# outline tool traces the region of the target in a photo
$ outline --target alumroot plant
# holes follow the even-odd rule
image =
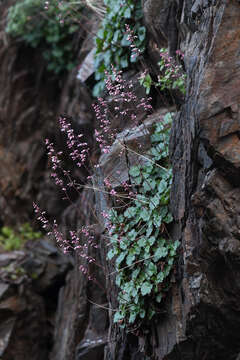
[[[131,64],[136,62],[138,60],[136,56],[131,56],[131,43],[129,40],[129,35],[135,39],[136,47],[135,46],[136,51],[144,52],[145,46],[146,30],[142,23],[143,14],[142,9],[141,0],[103,0],[106,7],[104,18],[97,33],[96,42],[95,69],[95,78],[97,82],[92,93],[96,97],[100,95],[105,87],[105,71],[111,72],[111,66],[113,63],[117,70],[132,68]],[[131,27],[130,34],[126,33],[126,29],[125,25]]]
[[[103,216],[107,219],[107,230],[110,237],[111,246],[107,256],[110,261],[114,260],[115,270],[111,275],[116,275],[116,284],[119,289],[118,299],[119,303],[119,308],[114,317],[114,321],[122,327],[126,326],[130,331],[141,325],[146,324],[151,320],[154,314],[158,313],[170,287],[172,271],[179,243],[172,240],[169,235],[169,226],[172,221],[172,217],[169,208],[169,197],[172,178],[172,171],[168,156],[168,147],[172,116],[169,112],[161,122],[157,123],[154,132],[151,137],[152,146],[145,158],[150,160],[143,165],[132,166],[129,171],[129,185],[133,187],[136,196],[119,208],[113,208]]]
[[[94,242],[95,237],[87,227],[83,227],[77,231],[69,231],[69,237],[70,238],[66,239],[55,219],[52,224],[50,223],[46,216],[45,212],[41,210],[37,204],[33,203],[34,210],[36,214],[38,219],[42,225],[42,228],[47,231],[47,235],[52,237],[55,239],[56,243],[62,250],[66,254],[73,251],[76,251],[78,256],[85,260],[86,263],[89,264],[95,262],[95,258],[89,255],[89,246],[94,247],[92,248],[97,248],[97,244]],[[88,266],[84,265],[80,265],[80,269],[83,273],[88,275],[89,280],[93,280],[93,277],[89,273]],[[83,238],[85,238],[85,242],[82,241]]]
[[[186,93],[186,75],[181,64],[178,64],[174,58],[170,56],[166,48],[159,49],[160,61],[158,62],[160,73],[157,77],[158,81],[154,81],[151,76],[147,69],[141,74],[139,78],[140,84],[144,86],[147,94],[149,94],[152,86],[159,87],[161,91],[166,90],[179,90],[184,96]],[[180,50],[176,50],[176,54],[181,61],[184,59],[184,54]]]
[[[107,74],[106,86],[110,96],[114,97],[115,107],[115,111],[119,110],[120,106],[123,110],[119,112],[119,116],[128,116],[131,110],[131,120],[133,125],[136,125],[136,114],[133,113],[133,109],[142,109],[146,111],[151,109],[150,98],[143,98],[138,100],[132,90],[133,84],[127,81],[122,78],[121,73],[112,68],[113,75]],[[55,219],[52,225],[47,219],[45,212],[40,210],[41,209],[34,203],[34,209],[43,228],[47,230],[49,236],[53,236],[55,240],[65,253],[76,250],[81,257],[86,259],[88,263],[95,261],[92,257],[87,255],[88,246],[92,247],[96,247],[94,240],[94,235],[84,228],[78,230],[78,232],[69,231],[69,239],[65,238],[58,225]],[[73,188],[80,194],[83,187],[90,188],[94,190],[102,191],[112,196],[117,196],[123,199],[131,199],[132,192],[122,197],[116,193],[114,189],[109,188],[110,184],[107,178],[104,183],[109,185],[107,191],[104,189],[97,189],[87,185],[83,186],[79,184],[73,179],[70,171],[65,169],[63,159],[62,161],[63,151],[56,151],[54,144],[47,138],[45,142],[47,148],[50,166],[52,171],[51,176],[58,187],[63,191],[65,198],[71,201],[69,194],[69,190]],[[87,168],[88,157],[90,149],[87,143],[83,141],[83,135],[75,133],[69,120],[63,116],[59,116],[59,125],[60,129],[66,137],[66,146],[70,157],[79,168],[83,167]],[[99,97],[98,102],[93,105],[95,110],[97,119],[99,123],[99,130],[95,131],[96,140],[98,143],[102,153],[107,153],[117,134],[111,123],[111,113],[108,108],[106,101]],[[88,240],[82,246],[80,237]],[[90,181],[91,176],[87,177]]]
[[[135,60],[142,52],[138,46],[136,45],[136,41],[138,38],[128,24],[125,24],[126,31],[127,37],[127,41],[131,42],[130,43],[131,53],[131,59]]]
[[[148,322],[159,309],[159,304],[163,302],[171,283],[171,276],[177,251],[178,243],[171,240],[168,233],[172,217],[169,210],[169,197],[172,175],[168,155],[168,143],[172,117],[169,113],[161,122],[157,124],[151,138],[152,146],[148,153],[138,155],[146,160],[144,166],[141,161],[129,169],[129,181],[124,181],[114,188],[110,177],[105,177],[103,189],[85,184],[85,188],[91,188],[96,191],[101,191],[112,198],[113,208],[108,212],[103,210],[102,215],[105,220],[101,225],[105,227],[104,236],[106,240],[105,246],[109,249],[106,261],[111,261],[116,269],[108,276],[116,276],[116,284],[119,289],[119,309],[115,309],[114,321],[121,326],[127,326],[128,330]],[[106,86],[111,100],[111,105],[119,118],[129,118],[128,127],[137,126],[137,111],[151,111],[150,99],[146,97],[141,99],[137,98],[133,91],[133,84],[123,79],[122,73],[112,68],[112,75],[107,74]],[[93,279],[88,270],[88,265],[96,261],[90,254],[89,249],[97,247],[91,227],[84,227],[70,232],[67,240],[55,220],[51,225],[42,210],[34,203],[34,208],[39,220],[50,236],[53,236],[65,253],[75,251],[84,260],[79,269],[91,279]],[[95,131],[96,140],[103,154],[108,153],[117,134],[112,119],[112,115],[106,100],[99,98],[94,107],[99,124],[99,129]],[[59,122],[61,130],[66,135],[66,143],[70,158],[75,162],[78,167],[86,166],[89,148],[82,135],[76,135],[69,121],[64,117],[60,117]],[[54,151],[54,144],[47,140],[46,144],[55,182],[62,189],[66,196],[69,188],[74,187],[79,191],[81,186],[71,179],[71,173],[64,169],[61,160],[62,152]],[[123,143],[123,151],[129,151]]]
[[[72,70],[76,64],[76,52],[73,45],[73,39],[79,28],[78,22],[81,17],[81,5],[75,3],[74,10],[68,1],[48,0],[50,1],[38,0],[20,0],[15,2],[8,10],[7,23],[5,30],[9,35],[23,41],[33,48],[41,47],[40,53],[44,60],[47,70],[57,74]]]
[[[67,135],[67,139],[66,143],[69,150],[71,151],[70,154],[71,159],[76,163],[78,167],[81,167],[85,165],[88,157],[89,152],[89,148],[87,143],[85,142],[81,142],[80,138],[81,139],[83,138],[83,134],[81,134],[75,135],[74,131],[70,122],[68,121],[67,121],[66,117],[60,116],[59,119],[59,123],[61,131]]]

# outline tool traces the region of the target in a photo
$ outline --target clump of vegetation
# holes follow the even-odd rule
[[[178,64],[173,58],[169,56],[168,51],[165,47],[160,50],[160,60],[158,64],[159,65],[160,75],[158,75],[158,81],[154,81],[151,76],[148,72],[143,73],[140,78],[140,84],[144,86],[147,94],[149,94],[152,86],[158,87],[162,90],[173,90],[178,89],[184,96],[186,93],[186,75],[184,72],[182,65]],[[178,49],[176,53],[182,61],[183,57],[184,59],[184,54]]]
[[[143,17],[143,14],[141,4],[141,0],[105,0],[106,12],[100,28],[97,34],[96,41],[95,72],[95,79],[98,81],[94,88],[93,92],[94,96],[99,96],[104,88],[106,72],[111,73],[112,64],[116,70],[126,69],[133,63],[139,60],[136,56],[132,56],[132,45],[142,53],[145,49],[145,44],[146,30],[141,21]],[[132,34],[128,32],[128,25],[130,30]],[[134,37],[134,45],[131,43]]]
[[[28,223],[24,223],[15,230],[13,228],[5,226],[0,229],[0,247],[2,247],[4,251],[12,251],[21,249],[26,241],[31,240],[37,239],[41,237],[42,237],[42,233],[34,231],[30,224]]]
[[[63,1],[60,6],[58,0],[53,0],[46,2],[43,0],[21,0],[9,8],[7,20],[6,32],[12,36],[23,40],[29,45],[34,48],[39,47],[42,49],[42,56],[47,62],[47,69],[57,74],[63,71],[72,69],[76,64],[74,57],[75,55],[72,46],[72,39],[73,35],[78,29],[78,25],[71,15],[71,3],[67,1]],[[78,5],[78,10],[80,10],[81,5]],[[64,16],[64,14],[68,14],[68,16]],[[48,4],[46,9],[46,3]]]
[[[172,180],[172,171],[169,161],[168,151],[171,122],[171,115],[169,112],[162,122],[157,124],[154,132],[151,138],[152,146],[148,154],[149,161],[145,164],[131,167],[129,173],[132,185],[136,190],[136,196],[127,205],[124,211],[112,209],[109,215],[111,226],[110,234],[111,248],[107,256],[109,260],[114,258],[117,275],[116,284],[120,289],[118,297],[119,305],[119,310],[115,313],[114,320],[122,326],[131,326],[144,320],[150,320],[157,311],[170,286],[170,276],[179,243],[170,239],[167,228],[173,219],[169,209],[170,191]]]
[[[134,327],[147,324],[163,305],[163,301],[171,285],[171,277],[179,243],[169,237],[170,225],[173,219],[169,209],[170,191],[172,180],[172,170],[169,160],[168,146],[172,119],[172,114],[168,113],[161,122],[157,123],[151,138],[152,146],[147,154],[137,154],[145,159],[144,163],[131,167],[129,171],[129,181],[120,184],[121,189],[119,193],[112,186],[109,178],[104,178],[104,188],[97,188],[93,185],[93,190],[102,191],[115,199],[117,206],[110,209],[109,213],[102,211],[104,222],[106,239],[110,239],[107,259],[114,264],[114,271],[111,275],[116,274],[116,284],[119,288],[118,298],[119,304],[114,317],[114,321],[123,327],[125,326],[130,330]],[[96,261],[92,256],[88,254],[89,247],[95,247],[94,235],[92,233],[91,227],[85,226],[77,231],[70,231],[67,239],[59,228],[56,222],[51,225],[43,212],[35,203],[34,207],[39,219],[43,226],[65,252],[76,250],[79,257],[83,258],[86,263],[79,268],[89,279],[93,278],[87,266]],[[123,111],[118,112],[122,116],[129,116],[133,124],[137,124],[136,119],[136,114],[130,112],[132,103],[135,109],[151,110],[151,106],[146,98],[138,99],[129,87],[126,80],[122,79],[121,71],[117,72],[113,67],[114,81],[109,74],[106,81],[106,87],[110,95],[116,95],[116,109],[118,101],[126,105]],[[98,104],[95,108],[97,118],[100,124],[100,130],[95,132],[96,140],[99,144],[103,154],[109,153],[111,144],[116,137],[115,130],[111,128],[110,121],[107,117],[107,104],[101,97]],[[81,134],[77,136],[65,118],[60,118],[60,128],[68,135],[67,146],[72,151],[70,155],[80,168],[86,161],[87,148],[85,143],[81,143]],[[58,177],[57,172],[65,174],[60,166],[61,160],[55,150],[53,144],[47,141],[48,154],[52,163],[53,175],[56,184],[66,193],[68,185],[64,185],[63,179]],[[87,238],[83,246],[83,238]],[[70,174],[67,173],[69,183]]]
[[[18,278],[26,277],[26,272],[24,268],[20,266],[15,267],[15,263],[10,263],[10,264],[6,266],[1,268],[2,271],[7,274],[7,277],[13,281],[20,279]],[[1,357],[0,359],[1,360]]]

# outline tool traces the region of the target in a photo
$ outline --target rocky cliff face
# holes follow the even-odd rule
[[[186,56],[185,60],[188,77],[188,95],[179,115],[175,121],[172,133],[171,147],[174,170],[174,179],[172,191],[172,210],[178,223],[176,232],[182,243],[181,285],[178,290],[178,305],[175,311],[175,339],[172,343],[173,347],[168,358],[227,359],[235,359],[239,350],[239,340],[236,329],[239,325],[238,309],[239,289],[239,236],[239,217],[237,209],[239,198],[239,189],[236,180],[239,169],[239,120],[238,105],[240,97],[238,84],[239,78],[238,54],[239,48],[239,30],[237,26],[239,19],[239,4],[236,0],[231,2],[217,1],[194,1],[191,8],[184,7],[183,22],[192,21],[192,30],[188,32],[183,44]]]
[[[108,199],[98,192],[85,191],[81,199],[76,200],[76,206],[69,206],[62,216],[62,226],[75,228],[85,224],[95,226],[96,241],[102,246],[95,253],[106,272],[97,271],[98,288],[78,270],[83,261],[76,256],[74,269],[68,272],[64,285],[59,292],[57,310],[55,306],[53,313],[55,330],[51,332],[52,344],[46,344],[46,332],[50,330],[37,319],[29,317],[36,325],[33,341],[40,336],[41,341],[28,359],[75,360],[139,360],[144,359],[181,360],[238,360],[240,352],[240,300],[240,232],[239,215],[240,193],[238,185],[240,157],[239,126],[240,80],[239,56],[240,52],[240,3],[236,0],[182,0],[162,1],[142,0],[146,24],[153,42],[161,46],[168,44],[171,52],[179,48],[185,53],[184,62],[187,78],[187,94],[185,100],[174,120],[170,148],[174,176],[171,199],[171,206],[174,217],[172,237],[181,242],[175,283],[167,298],[165,312],[156,318],[148,331],[137,337],[120,329],[113,323],[110,308],[116,306],[117,290],[109,275],[113,271],[105,261],[106,249],[101,226],[96,226],[92,211],[101,219],[101,211],[109,206]],[[1,87],[10,90],[0,92],[1,121],[6,132],[1,136],[0,151],[1,167],[5,173],[0,181],[2,218],[13,221],[16,209],[23,209],[28,214],[30,195],[37,194],[41,198],[46,188],[46,160],[41,142],[46,133],[55,134],[54,118],[59,108],[73,116],[79,129],[86,132],[86,136],[91,139],[91,129],[94,125],[90,107],[91,99],[89,94],[75,82],[75,73],[68,77],[61,95],[58,83],[50,82],[54,90],[39,98],[34,95],[39,88],[45,92],[45,80],[41,84],[43,74],[36,79],[24,69],[23,61],[30,61],[25,48],[5,44],[0,51],[2,62],[0,73]],[[119,149],[115,145],[109,155],[101,158],[101,170],[96,172],[94,181],[98,185],[103,182],[103,174],[120,169],[123,177],[129,165],[118,159]],[[0,337],[3,333],[4,344],[8,344],[13,326],[25,307],[11,309],[12,302],[9,306],[11,316],[2,315]],[[2,309],[10,281],[4,274],[2,278],[0,304]],[[22,360],[17,350],[12,354],[3,344],[2,360]],[[30,302],[32,307],[46,311],[42,295],[35,295]],[[129,135],[129,147],[134,146],[134,137],[141,138],[141,129],[137,129],[134,133]],[[165,110],[159,107],[150,120],[158,122]],[[85,42],[90,47],[82,46],[81,59],[91,50],[91,46]],[[148,142],[146,133],[141,143],[146,147]],[[50,205],[50,213],[55,216],[55,209],[55,205]],[[34,291],[30,285],[23,298]],[[59,270],[60,276],[64,276],[66,268]],[[43,346],[48,347],[44,353],[39,350]],[[84,181],[85,174],[76,174]],[[12,296],[16,300],[16,287]],[[39,329],[45,329],[41,337]],[[63,212],[60,206],[58,214]],[[10,50],[11,63],[8,56]]]
[[[86,87],[80,86],[76,79],[77,68],[68,77],[65,73],[59,78],[46,71],[46,65],[36,49],[26,46],[23,42],[11,40],[4,31],[6,24],[7,12],[10,2],[0,2],[1,19],[0,28],[0,57],[1,61],[0,74],[0,122],[1,126],[0,141],[0,166],[1,170],[0,189],[0,206],[1,210],[0,221],[6,224],[14,225],[28,220],[32,210],[32,203],[33,199],[44,206],[51,217],[59,218],[63,210],[68,204],[61,201],[62,196],[60,191],[55,187],[49,177],[49,168],[46,154],[45,139],[48,138],[55,143],[59,150],[65,145],[58,129],[57,119],[60,113],[74,117],[73,124],[76,131],[84,133],[91,145],[91,136],[94,118],[91,109],[91,98]],[[83,41],[86,37],[86,32],[92,24],[85,24],[83,19],[83,25],[74,41],[74,46],[78,48],[79,52],[76,56],[80,63],[91,45],[92,40]],[[74,175],[82,181],[87,174],[78,172]]]

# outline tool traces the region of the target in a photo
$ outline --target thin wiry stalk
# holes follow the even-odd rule
[[[101,192],[115,197],[123,198],[132,200],[136,200],[136,199],[134,197],[121,195],[116,193],[117,194],[112,194],[114,193],[109,192],[97,187],[85,185],[78,185],[78,187],[86,188],[87,189],[91,189],[95,191]],[[138,201],[143,203],[144,204],[148,204],[148,202],[140,199],[137,199],[137,200]]]
[[[167,171],[169,170],[164,167],[158,164],[154,161],[150,159],[150,158],[139,153],[135,151],[121,142],[121,141],[118,140],[119,144],[124,148],[133,153],[143,158],[152,163],[156,166],[160,168],[165,171]]]
[[[103,1],[99,0],[85,0],[86,5],[90,8],[101,18],[103,18],[105,15],[106,11],[106,7],[104,5]]]

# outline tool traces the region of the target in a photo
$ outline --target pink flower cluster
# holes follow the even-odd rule
[[[175,59],[169,55],[168,51],[165,49],[161,49],[160,52],[160,56],[162,60],[160,62],[167,70],[167,72],[171,78],[179,78],[183,76],[182,67],[182,66],[177,64]],[[180,51],[182,50],[177,50],[176,53],[180,58],[181,59],[185,58],[184,57],[184,54]]]
[[[138,103],[137,108],[142,108],[146,111],[152,110],[152,105],[147,101],[146,100],[145,96],[144,98],[141,98],[139,104]]]
[[[48,156],[51,163],[51,167],[53,171],[51,174],[52,179],[53,178],[56,185],[62,188],[63,191],[66,191],[63,180],[59,177],[58,173],[61,172],[62,172],[61,161],[59,157],[60,156],[62,155],[62,151],[58,152],[55,151],[53,143],[50,142],[49,139],[46,139],[45,142],[48,152]]]
[[[74,162],[75,161],[78,167],[80,167],[84,166],[88,157],[89,152],[89,148],[87,143],[85,142],[81,142],[80,140],[83,136],[82,134],[76,135],[75,134],[70,122],[67,121],[66,117],[59,116],[59,122],[61,131],[65,133],[67,136],[67,146],[70,151],[71,149],[70,156]]]
[[[64,14],[60,13],[57,15],[57,19],[58,19],[60,24],[64,24],[64,20],[63,15]],[[44,10],[48,11],[49,10],[50,2],[51,0],[49,1],[45,1],[44,4]],[[60,10],[62,5],[63,5],[63,1],[57,0],[57,6]]]
[[[125,181],[121,183],[121,185],[128,196],[130,200],[131,199],[133,198],[137,195],[132,191],[132,185],[130,185],[127,181],[126,183]]]
[[[106,86],[108,91],[110,95],[114,97],[114,101],[119,104],[119,105],[115,107],[115,110],[120,110],[120,104],[124,109],[119,112],[118,116],[123,115],[127,115],[135,110],[135,114],[131,114],[131,120],[136,119],[136,110],[142,107],[145,111],[147,109],[148,111],[152,109],[150,102],[152,99],[149,97],[142,98],[140,102],[136,95],[133,91],[133,83],[131,80],[127,80],[123,79],[122,75],[122,71],[118,71],[112,66],[112,75],[106,73]]]
[[[67,147],[70,151],[69,157],[76,163],[78,167],[86,167],[86,165],[89,153],[89,148],[87,143],[82,141],[83,134],[75,135],[74,131],[71,126],[71,122],[67,121],[66,117],[60,116],[59,119],[59,123],[61,131],[65,133],[67,137]],[[60,187],[62,191],[64,191],[66,197],[70,200],[67,193],[67,188],[74,188],[77,192],[79,189],[77,185],[76,186],[76,181],[72,179],[70,171],[63,168],[62,163],[60,158],[63,153],[62,151],[57,152],[54,147],[54,144],[49,141],[50,140],[46,138],[45,143],[47,147],[47,152],[50,162],[51,170],[52,168],[51,176],[54,180],[55,184]]]
[[[42,225],[42,228],[48,231],[47,234],[48,236],[52,235],[61,248],[63,248],[63,252],[66,253],[67,253],[69,249],[69,245],[67,240],[65,240],[61,231],[60,231],[57,223],[55,219],[52,225],[49,221],[45,216],[46,212],[41,210],[37,204],[35,203],[33,203],[34,212],[37,214],[37,220],[39,220]]]
[[[47,10],[49,9],[49,1],[45,1],[44,5],[44,9]]]
[[[176,50],[176,55],[178,55],[183,61],[184,57],[184,53],[180,50]]]
[[[96,140],[99,144],[101,151],[106,154],[109,153],[110,147],[116,137],[117,133],[117,129],[112,125],[110,120],[111,116],[114,117],[125,117],[129,116],[129,118],[136,126],[137,115],[136,113],[142,109],[147,112],[152,109],[150,102],[151,98],[146,97],[139,100],[132,90],[133,84],[131,80],[124,80],[122,76],[122,71],[117,71],[112,65],[112,74],[106,73],[106,87],[109,94],[112,98],[112,101],[114,105],[114,111],[117,113],[113,115],[111,114],[106,101],[102,98],[98,98],[98,103],[94,104],[93,106],[99,125],[99,130],[95,129],[95,134]]]
[[[131,57],[133,60],[137,58],[141,53],[140,49],[136,46],[135,42],[138,36],[134,35],[134,32],[127,23],[126,25],[125,23],[126,33],[128,36],[127,35],[127,40],[130,41],[131,53]]]
[[[45,215],[46,213],[45,211],[41,211],[37,204],[35,203],[33,203],[34,212],[36,213],[38,217],[37,216],[37,221],[38,219],[41,223],[44,230],[45,228],[45,230],[49,228],[49,222]]]
[[[113,223],[112,225],[111,218],[110,214],[105,211],[101,211],[103,212],[101,213],[103,217],[105,220],[105,225],[106,231],[110,234],[114,231],[116,226]]]
[[[37,215],[37,220],[39,220],[42,225],[42,228],[46,230],[48,236],[53,236],[53,237],[58,245],[62,250],[66,254],[72,251],[76,251],[81,258],[85,259],[87,264],[95,263],[95,258],[89,255],[89,247],[97,248],[97,244],[94,242],[95,237],[87,227],[82,227],[79,232],[79,234],[75,231],[69,231],[70,236],[69,240],[65,238],[55,219],[51,225],[49,221],[45,216],[45,212],[40,210],[39,206],[37,204],[33,203],[34,210]],[[88,274],[88,270],[87,266],[81,265],[80,269],[84,274]],[[88,240],[83,243],[83,238],[85,238]],[[93,278],[89,276],[89,280],[92,280]],[[80,239],[80,234],[82,235]]]
[[[95,129],[95,134],[96,140],[99,144],[99,146],[102,152],[106,154],[108,153],[110,148],[110,144],[113,142],[116,135],[114,130],[111,130],[111,125],[110,121],[108,117],[108,111],[106,101],[101,98],[98,98],[98,103],[94,104],[93,105],[94,110],[98,121],[100,130]]]

